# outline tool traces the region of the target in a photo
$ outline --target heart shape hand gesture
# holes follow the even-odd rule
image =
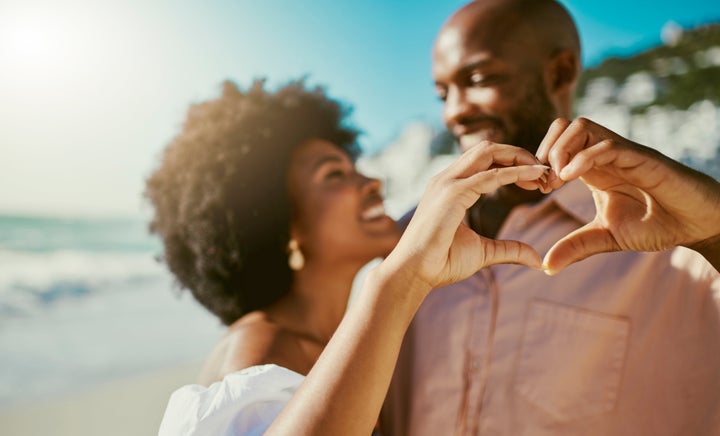
[[[566,182],[579,178],[591,189],[596,207],[596,216],[591,222],[558,241],[545,256],[543,266],[550,275],[573,263],[598,253],[616,251],[658,251],[677,246],[685,246],[700,252],[718,269],[720,261],[720,183],[671,159],[652,149],[632,142],[589,120],[581,118],[570,122],[559,118],[552,124],[536,155],[540,162],[549,164],[554,169],[542,191],[548,192],[561,186]]]
[[[466,278],[481,268],[498,263],[517,263],[541,269],[540,256],[532,247],[520,241],[495,240],[479,236],[462,222],[466,212],[482,194],[491,192],[504,185],[515,184],[525,189],[539,189],[547,194],[567,182],[579,178],[591,189],[597,213],[592,221],[557,241],[545,255],[541,268],[551,275],[576,262],[598,253],[617,251],[658,251],[677,246],[685,246],[700,252],[720,271],[720,183],[669,158],[654,150],[630,141],[591,121],[581,118],[571,122],[560,119],[553,122],[535,157],[522,148],[485,141],[467,151],[455,162],[431,180],[405,233],[385,263],[411,280],[423,282],[422,288],[431,289]]]

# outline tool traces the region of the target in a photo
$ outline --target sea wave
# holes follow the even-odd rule
[[[147,221],[139,219],[84,219],[14,216],[6,216],[0,215],[0,249],[15,251],[38,252],[48,252],[66,250],[78,250],[96,252],[126,252],[135,253],[156,250],[160,249],[160,241],[148,234]]]
[[[168,273],[164,266],[153,257],[152,252],[92,252],[80,250],[63,250],[48,252],[36,252],[0,250],[0,316],[20,316],[32,314],[42,307],[64,300],[103,293],[118,292],[135,287],[143,287],[153,282],[167,281]]]
[[[140,219],[79,219],[0,216],[0,408],[72,392],[80,387],[134,373],[202,360],[222,332],[219,322],[187,293],[173,292],[173,278],[164,265],[154,258],[162,252],[159,240],[147,234],[147,224]]]

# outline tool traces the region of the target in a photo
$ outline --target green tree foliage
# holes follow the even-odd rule
[[[708,100],[720,105],[720,65],[716,64],[720,45],[720,24],[709,24],[690,30],[685,30],[679,42],[675,45],[661,45],[630,57],[609,57],[596,67],[586,69],[580,78],[577,89],[576,98],[580,99],[585,95],[589,83],[598,78],[610,78],[618,85],[623,84],[633,73],[646,72],[655,79],[658,91],[656,100],[646,105],[632,109],[636,113],[642,113],[649,107],[655,105],[671,106],[677,109],[685,110],[697,101]]]

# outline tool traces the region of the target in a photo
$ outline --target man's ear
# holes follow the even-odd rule
[[[578,53],[572,50],[562,50],[551,57],[547,64],[546,75],[546,81],[547,89],[554,93],[572,92],[577,82],[580,72],[580,61]]]

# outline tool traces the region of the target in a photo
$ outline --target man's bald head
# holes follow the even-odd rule
[[[493,38],[498,48],[511,42],[521,43],[541,56],[551,56],[566,49],[573,52],[579,57],[581,48],[577,29],[571,16],[561,4],[554,0],[477,0],[464,5],[448,19],[441,29],[438,39],[438,44],[446,31],[463,33],[464,38]]]
[[[433,76],[438,96],[443,100],[443,119],[464,150],[484,140],[510,143],[534,151],[551,123],[556,117],[571,117],[572,96],[580,71],[580,43],[574,22],[563,6],[553,0],[477,0],[462,7],[447,20],[437,37],[433,50]]]

